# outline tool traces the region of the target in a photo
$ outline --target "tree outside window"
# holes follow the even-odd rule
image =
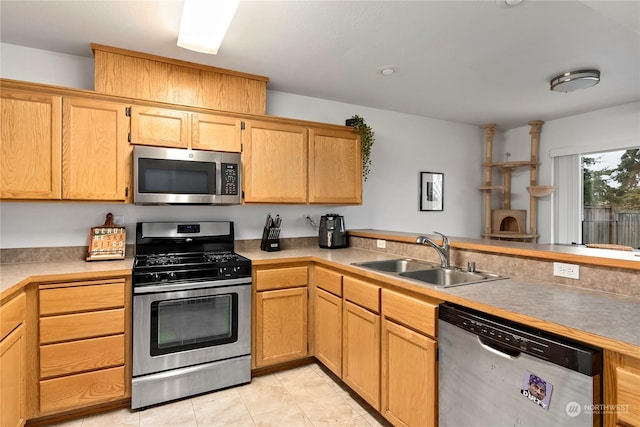
[[[640,248],[640,147],[621,151],[596,153],[582,156],[583,178],[583,243],[617,244]]]

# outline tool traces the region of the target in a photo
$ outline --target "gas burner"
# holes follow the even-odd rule
[[[203,254],[203,258],[205,262],[215,262],[222,263],[237,260],[238,258],[234,253],[228,252],[208,252]]]
[[[160,265],[158,266],[166,265],[170,265],[177,264],[181,263],[181,259],[175,255],[151,255],[147,257],[146,264],[149,266]]]

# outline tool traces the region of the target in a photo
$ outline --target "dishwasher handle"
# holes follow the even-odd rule
[[[506,348],[495,343],[485,339],[479,336],[477,336],[478,343],[483,349],[501,357],[511,360],[514,360],[520,357],[521,352],[513,349]]]

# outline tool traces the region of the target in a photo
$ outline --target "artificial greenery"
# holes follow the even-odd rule
[[[363,165],[362,171],[364,180],[367,181],[367,176],[370,172],[371,158],[370,156],[372,147],[375,141],[375,134],[370,126],[366,124],[365,119],[357,115],[353,115],[347,122],[348,125],[353,127],[355,131],[359,134],[361,140],[362,158]]]

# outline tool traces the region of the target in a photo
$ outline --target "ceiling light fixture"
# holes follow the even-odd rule
[[[495,0],[496,6],[497,6],[501,8],[510,8],[522,5],[526,0]]]
[[[378,67],[376,70],[377,74],[384,76],[389,76],[397,72],[398,71],[397,67],[389,65],[385,65],[385,66]]]
[[[600,79],[600,70],[579,70],[564,73],[557,76],[550,80],[550,90],[558,92],[571,92],[577,90],[591,87],[599,83]]]
[[[217,0],[213,1],[201,0],[185,0],[183,10],[177,44],[180,47],[198,52],[210,54],[217,54],[223,39],[227,31],[239,4],[239,0]]]

